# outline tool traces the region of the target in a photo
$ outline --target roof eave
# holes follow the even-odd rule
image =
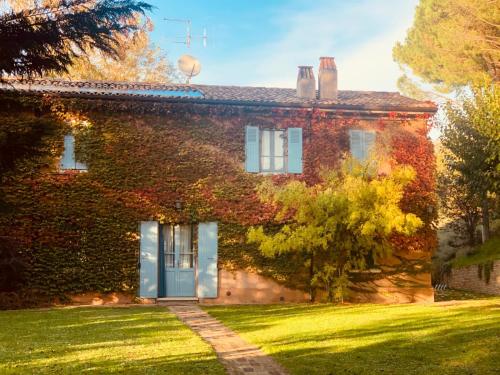
[[[143,96],[139,95],[101,94],[66,92],[16,90],[0,88],[0,92],[19,93],[38,96],[47,95],[69,98],[79,98],[105,100],[111,100],[156,102],[205,104],[212,105],[231,105],[238,106],[286,108],[320,109],[334,111],[338,110],[353,111],[367,111],[394,112],[417,113],[433,114],[437,112],[437,106],[421,107],[415,107],[388,105],[381,106],[373,105],[358,105],[336,104],[308,103],[303,103],[297,102],[291,103],[263,101],[229,100],[198,98],[168,97]]]

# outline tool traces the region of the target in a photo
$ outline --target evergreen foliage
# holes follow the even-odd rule
[[[410,68],[414,74],[428,83],[434,84],[440,90],[448,90],[478,82],[486,77],[498,82],[500,75],[500,9],[496,0],[421,0],[416,10],[413,26],[409,29],[404,43],[397,43],[393,51],[394,59],[402,65]]]
[[[25,76],[41,75],[51,72],[59,73],[67,71],[74,58],[87,53],[92,50],[98,50],[107,55],[117,56],[118,36],[127,34],[137,30],[136,15],[151,10],[152,6],[142,1],[128,0],[113,1],[109,0],[56,0],[29,9],[19,10],[11,9],[0,16],[0,78],[8,75]]]

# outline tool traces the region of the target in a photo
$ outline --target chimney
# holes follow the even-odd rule
[[[314,99],[316,98],[316,87],[314,75],[312,66],[299,66],[298,76],[297,81],[297,87],[296,91],[297,96],[301,98]]]
[[[338,98],[337,77],[337,70],[335,62],[333,57],[320,57],[320,64],[318,77],[319,93],[319,99],[331,99],[335,100]]]

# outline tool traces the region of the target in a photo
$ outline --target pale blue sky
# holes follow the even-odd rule
[[[202,64],[202,73],[191,82],[208,84],[295,87],[297,65],[314,65],[316,74],[319,56],[335,56],[339,73],[339,89],[395,91],[397,78],[400,74],[397,64],[392,61],[391,51],[395,42],[404,38],[406,31],[411,25],[417,0],[291,0],[287,1],[281,0],[268,1],[262,0],[198,0],[168,1],[149,0],[157,9],[151,14],[156,27],[152,39],[166,51],[171,61],[176,62],[180,55],[187,53],[198,57]],[[208,46],[204,49],[200,41],[195,41],[189,50],[184,44],[173,44],[173,38],[185,36],[185,25],[162,20],[166,17],[192,20],[193,35],[200,35],[206,26],[208,33]]]

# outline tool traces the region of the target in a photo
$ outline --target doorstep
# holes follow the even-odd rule
[[[156,301],[157,304],[167,306],[190,305],[197,304],[199,300],[197,297],[163,297],[161,298],[157,298]]]

